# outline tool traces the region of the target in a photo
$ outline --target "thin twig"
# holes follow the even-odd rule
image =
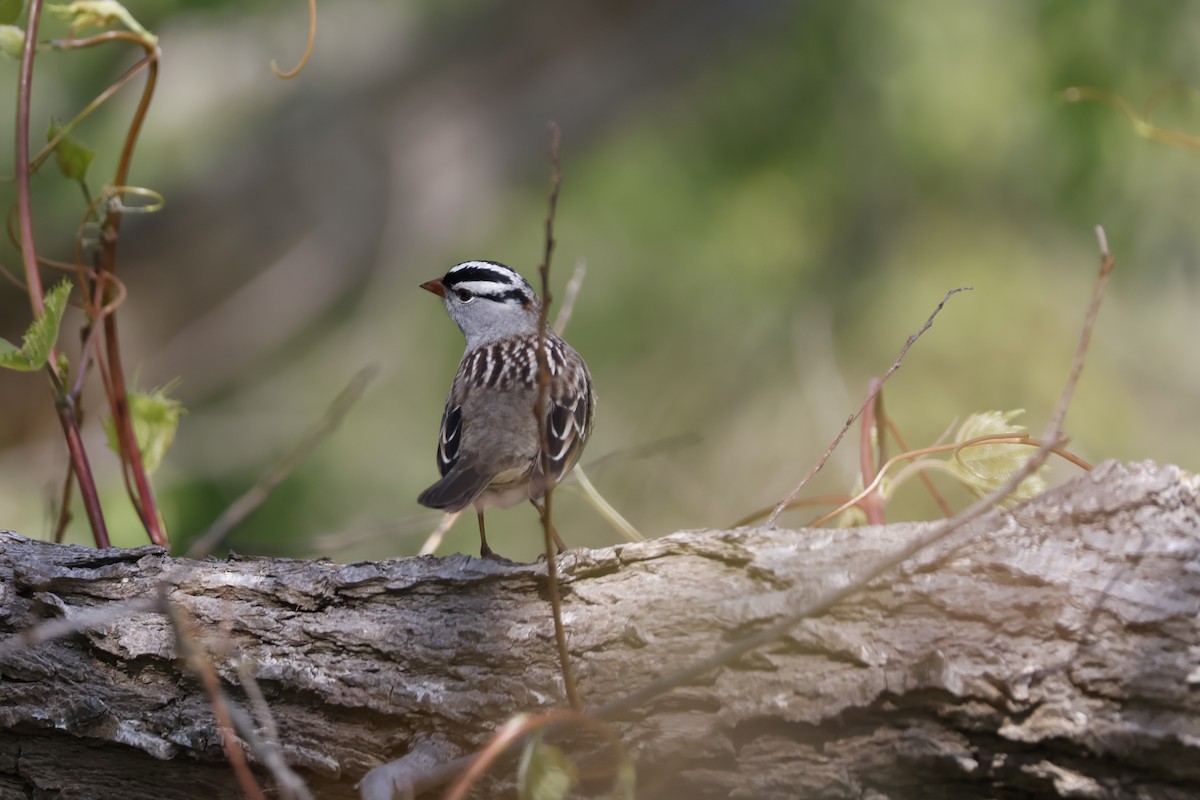
[[[263,793],[247,763],[244,752],[237,738],[230,712],[230,705],[223,691],[210,659],[200,646],[194,633],[194,626],[182,608],[172,604],[167,600],[165,584],[160,586],[159,599],[163,611],[170,621],[175,634],[177,654],[184,660],[199,679],[208,697],[227,760],[245,796],[251,800],[266,800]]]
[[[232,503],[188,549],[187,558],[202,558],[213,552],[237,526],[266,501],[272,490],[298,467],[321,441],[337,428],[378,371],[373,365],[360,370],[331,404],[319,421],[283,459],[244,494]]]
[[[270,742],[278,744],[279,735],[278,728],[271,710],[250,666],[250,662],[244,658],[238,658],[235,665],[238,673],[240,683],[253,709],[256,723],[262,730],[264,737]]]
[[[580,292],[587,270],[587,265],[585,260],[581,258],[576,263],[574,271],[564,290],[564,298],[554,321],[553,328],[558,335],[562,336],[570,320],[576,300]]]
[[[1052,450],[1061,445],[1062,425],[1076,387],[1106,284],[1114,262],[1108,252],[1102,229],[1098,226],[1097,231],[1102,253],[1101,269],[1084,322],[1073,365],[1054,413],[1042,438],[1042,443],[1021,468],[1015,471],[1003,485],[975,502],[954,517],[937,523],[926,533],[895,553],[881,559],[843,586],[829,590],[815,599],[804,603],[794,612],[778,622],[747,638],[684,669],[656,680],[629,695],[589,711],[594,716],[605,718],[639,706],[718,667],[731,663],[743,655],[782,636],[804,619],[825,613],[835,605],[853,595],[873,581],[981,516],[1017,489],[1024,480],[1042,467]],[[906,349],[916,338],[910,338]]]
[[[235,665],[242,688],[255,711],[257,721],[229,699],[214,666],[212,656],[201,646],[194,622],[183,608],[169,603],[169,595],[184,569],[172,569],[158,584],[156,595],[159,612],[164,614],[171,623],[176,645],[176,652],[184,663],[199,679],[208,697],[228,761],[247,797],[266,799],[246,761],[242,741],[271,774],[280,795],[287,800],[313,800],[313,795],[302,778],[287,765],[278,742],[278,730],[269,707],[253,674],[244,660],[238,658]],[[228,640],[227,630],[222,638]]]
[[[1070,396],[1082,372],[1087,350],[1090,344],[1091,335],[1107,283],[1115,266],[1115,260],[1110,253],[1105,230],[1101,224],[1094,226],[1101,257],[1100,271],[1084,321],[1084,328],[1077,347],[1068,381],[1067,388],[1047,427],[1047,432],[1042,436],[1046,441],[1056,440],[1061,433],[1062,426],[1068,409]],[[1061,443],[1057,441],[1053,441],[1051,447]]]
[[[269,705],[246,658],[238,658],[236,664],[240,684],[254,712],[254,720],[243,719],[242,715],[234,714],[234,723],[239,733],[262,763],[270,772],[282,796],[287,800],[314,800],[313,794],[303,779],[287,764],[280,747],[278,729]],[[258,728],[263,732],[259,736]]]
[[[543,489],[541,515],[547,564],[548,588],[555,628],[555,637],[568,701],[573,709],[580,710],[581,704],[572,671],[562,619],[552,515],[553,476],[548,440],[548,422],[547,415],[550,375],[547,350],[548,312],[552,299],[549,289],[549,270],[555,243],[553,227],[562,179],[559,157],[560,129],[552,120],[549,124],[551,135],[549,155],[552,168],[552,180],[545,226],[545,238],[543,259],[538,271],[540,276],[542,301],[539,313],[537,359],[538,366],[537,389],[533,412],[537,421]]]
[[[861,406],[850,416],[841,430],[820,458],[789,494],[779,501],[765,523],[765,527],[773,528],[778,517],[787,506],[791,504],[803,489],[820,470],[854,423],[863,412],[874,400],[875,396],[886,382],[899,368],[907,352],[922,334],[932,326],[934,320],[951,296],[963,291],[970,291],[972,287],[962,287],[950,290],[939,303],[921,328],[908,338],[892,365],[868,394]]]

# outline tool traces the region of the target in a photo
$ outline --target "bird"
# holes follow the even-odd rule
[[[528,498],[545,523],[544,492],[562,480],[576,464],[592,431],[596,404],[592,380],[583,358],[547,325],[543,339],[549,377],[545,398],[546,447],[549,475],[543,474],[543,450],[535,409],[538,393],[538,356],[541,301],[528,281],[513,269],[497,261],[471,260],[452,266],[443,277],[426,281],[419,286],[443,299],[447,312],[466,338],[466,346],[442,413],[436,459],[441,478],[418,495],[419,504],[453,513],[475,506],[483,558],[500,559],[487,543],[483,511],[489,508],[506,508]],[[566,548],[552,525],[550,529],[559,554]]]

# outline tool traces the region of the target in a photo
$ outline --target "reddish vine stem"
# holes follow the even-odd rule
[[[104,343],[110,384],[108,395],[123,471],[127,486],[131,483],[130,497],[153,544],[168,546],[165,528],[135,435],[128,400],[128,390],[122,363],[116,317],[111,313],[104,316]],[[159,47],[139,38],[126,36],[102,38],[98,36],[86,41],[97,42],[119,39],[135,41],[145,49],[148,62],[146,83],[125,139],[113,183],[119,187],[126,186],[134,148],[156,86],[159,60]],[[102,284],[105,274],[115,273],[117,244],[122,216],[116,203],[110,205],[101,228],[101,259],[97,271]]]
[[[918,476],[945,517],[952,517],[954,512],[925,472],[921,471]],[[886,422],[887,429],[892,435],[903,451],[908,452],[912,450],[893,420],[889,417]]]
[[[66,397],[63,402],[56,402],[59,418],[64,431],[75,474],[79,481],[81,496],[97,548],[107,548],[111,545],[93,476],[83,443],[74,406]],[[56,391],[61,398],[63,391],[62,384],[56,382]]]
[[[19,243],[26,274],[26,284],[35,316],[40,316],[44,309],[44,291],[38,269],[32,219],[29,156],[29,139],[31,92],[33,62],[36,49],[36,39],[42,4],[41,0],[30,0],[28,27],[25,37],[18,80],[15,145],[15,167],[17,192]],[[52,373],[57,373],[56,359],[52,354],[48,366]]]
[[[143,48],[145,55],[85,108],[83,116],[87,115],[139,72],[146,68],[147,80],[124,142],[114,181],[116,192],[102,223],[102,247],[100,261],[94,272],[95,285],[89,288],[80,263],[81,280],[92,331],[85,341],[79,373],[70,397],[77,404],[84,379],[92,363],[91,343],[96,342],[96,359],[100,364],[103,382],[113,418],[124,482],[132,504],[152,542],[161,546],[168,544],[163,521],[157,506],[134,431],[128,404],[128,392],[121,361],[115,317],[112,312],[118,304],[110,297],[111,287],[120,287],[115,275],[116,249],[120,224],[119,193],[126,184],[134,147],[147,113],[156,84],[160,52],[156,45],[128,31],[107,31],[82,39],[54,40],[59,49],[82,49],[117,41],[133,43]],[[97,334],[103,331],[103,349],[97,341]],[[68,492],[64,485],[64,503]]]
[[[88,103],[54,138],[49,141],[31,162],[31,168],[35,173],[44,162],[55,150],[60,142],[70,134],[74,127],[83,121],[101,105],[109,99],[146,66],[148,59],[144,57]],[[139,38],[124,31],[111,31],[84,39],[53,40],[51,45],[60,50],[77,49],[108,41],[123,40],[139,42]]]
[[[44,292],[38,267],[32,220],[29,139],[32,76],[38,26],[43,5],[42,0],[30,0],[28,22],[19,69],[15,140],[15,166],[20,244],[26,279],[26,285],[35,317],[43,315],[45,306]],[[67,394],[58,367],[58,353],[56,345],[51,350],[46,369],[53,389],[55,406],[68,448],[72,468],[79,481],[81,495],[97,547],[109,547],[110,543],[94,479],[79,429],[74,405]]]

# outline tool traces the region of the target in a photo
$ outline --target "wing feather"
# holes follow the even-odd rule
[[[439,472],[443,477],[450,471],[458,460],[460,455],[462,420],[461,406],[447,402],[443,415],[440,430],[437,458]]]

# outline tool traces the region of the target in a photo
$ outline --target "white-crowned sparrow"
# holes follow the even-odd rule
[[[420,286],[444,299],[445,308],[466,337],[466,349],[453,382],[442,418],[436,461],[442,478],[419,495],[419,504],[455,513],[473,504],[476,509],[483,557],[494,555],[486,540],[483,513],[488,507],[508,507],[527,497],[543,515],[542,498],[548,485],[556,484],[576,465],[592,428],[594,408],[592,381],[584,361],[575,350],[549,328],[544,339],[549,372],[546,413],[550,476],[543,477],[539,429],[534,413],[537,392],[540,301],[530,284],[513,269],[493,261],[468,261],[452,267],[443,277],[425,282]],[[559,553],[565,548],[557,533],[552,530]]]

